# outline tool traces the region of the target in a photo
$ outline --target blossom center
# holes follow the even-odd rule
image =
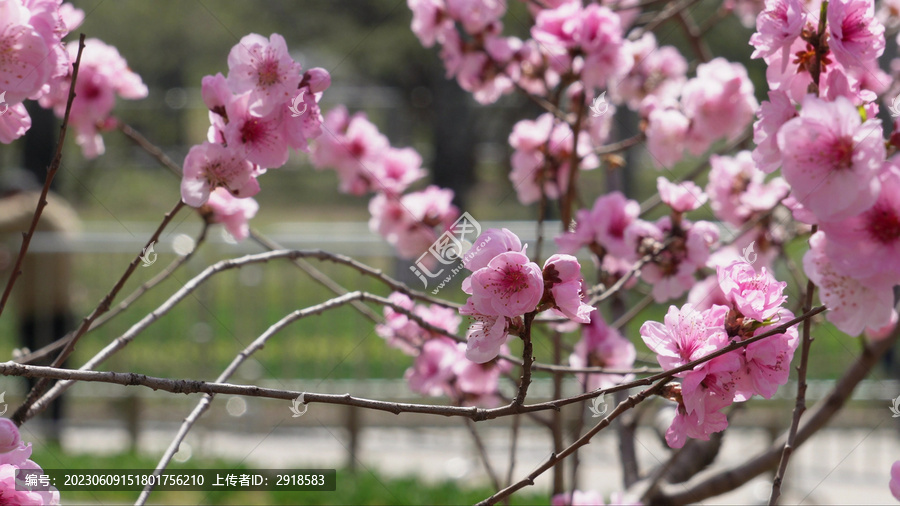
[[[262,87],[274,85],[279,81],[278,62],[267,57],[257,68],[258,78],[258,85]]]
[[[249,119],[244,122],[240,129],[241,135],[241,142],[245,144],[254,144],[259,142],[265,138],[268,129],[265,124],[257,119]]]
[[[875,204],[877,205],[867,213],[867,230],[874,239],[884,244],[889,244],[900,238],[900,217],[895,209],[887,206]]]
[[[852,138],[839,138],[832,146],[832,158],[835,162],[835,167],[839,170],[852,168],[852,160],[854,147]]]

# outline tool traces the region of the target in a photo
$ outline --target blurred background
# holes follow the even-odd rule
[[[480,106],[453,81],[447,80],[436,48],[424,49],[409,29],[411,14],[404,0],[313,0],[291,1],[72,0],[87,16],[82,26],[67,38],[74,43],[81,32],[115,46],[150,89],[147,99],[118,102],[114,115],[140,132],[180,165],[191,145],[204,141],[210,120],[199,91],[202,76],[227,71],[227,52],[246,33],[283,34],[293,57],[306,68],[323,67],[332,74],[332,86],[323,94],[322,111],[343,103],[352,112],[363,110],[396,147],[412,146],[420,152],[431,175],[415,187],[435,184],[455,190],[456,204],[486,227],[502,225],[533,241],[537,206],[521,206],[509,181],[509,134],[515,121],[536,118],[542,111],[520,94],[507,95],[491,106]],[[337,496],[303,495],[302,503],[463,503],[484,498],[487,483],[466,433],[446,435],[459,421],[405,415],[397,417],[315,404],[304,418],[291,418],[286,402],[220,397],[188,439],[174,465],[200,467],[340,467]],[[179,196],[179,180],[118,131],[105,132],[106,155],[86,161],[69,137],[54,190],[72,205],[81,224],[65,245],[38,233],[30,251],[35,255],[66,254],[71,262],[72,315],[81,319],[106,294]],[[214,379],[239,351],[288,312],[324,301],[330,294],[289,263],[272,263],[222,273],[153,325],[102,368],[175,378]],[[422,401],[408,391],[402,376],[412,359],[384,345],[368,320],[348,306],[327,315],[294,323],[239,369],[233,381],[281,388]],[[23,439],[35,441],[35,459],[45,467],[151,467],[199,397],[164,395],[144,389],[80,383],[66,393],[66,420],[58,442],[46,437],[40,419],[23,427]],[[290,248],[322,248],[349,255],[401,278],[408,271],[379,236],[368,230],[368,198],[338,194],[335,172],[314,170],[302,153],[261,179],[260,210],[250,225]],[[118,318],[82,339],[69,365],[80,365],[213,261],[263,250],[250,240],[237,244],[217,225],[189,263]],[[32,103],[33,128],[24,140],[0,147],[0,172],[16,166],[33,172],[43,182],[60,121]],[[641,146],[630,151],[627,168],[613,175],[597,171],[582,179],[586,206],[607,187],[616,186],[640,201],[654,193],[657,175]],[[900,390],[888,369],[880,369],[838,425],[864,431],[874,411],[889,442],[897,435],[886,405]],[[764,63],[749,59],[751,29],[727,15],[707,35],[714,54],[746,65],[759,101],[765,100]],[[859,344],[825,323],[811,355],[811,373],[820,395],[859,353]],[[137,269],[122,294],[128,294],[174,260],[201,230],[200,217],[183,211],[157,243],[158,263]],[[793,403],[788,388],[782,400],[758,406],[752,402],[735,420],[748,436],[735,445],[737,457],[788,425],[788,417],[770,414]],[[615,440],[602,438],[584,457],[585,476],[617,476]],[[297,496],[184,496],[160,493],[154,500],[227,503],[298,502]],[[350,270],[325,264],[316,266],[346,287],[387,295],[383,286]],[[504,33],[525,38],[531,21],[523,2],[510,1]],[[665,23],[655,31],[660,45],[676,45],[690,61],[693,55],[676,23]],[[547,443],[536,432],[522,450],[520,473],[547,455]],[[0,356],[9,357],[18,346],[14,317],[0,318]],[[26,391],[26,382],[3,377],[0,386],[13,409]],[[499,453],[508,443],[504,421],[486,427],[488,445]],[[647,319],[660,319],[666,308],[652,306],[623,330],[638,344],[637,328]],[[641,437],[645,462],[666,452],[649,428]],[[721,2],[704,0],[691,10],[699,24],[715,16]],[[613,138],[634,136],[638,121],[623,110]],[[519,499],[525,503],[550,501],[540,486]],[[538,376],[534,398],[551,395],[549,378]],[[898,445],[869,437],[873,452],[893,452]],[[698,163],[690,158],[666,176],[673,179]],[[453,285],[440,295],[461,302],[464,294]],[[755,489],[748,485],[733,501],[755,500]],[[596,487],[608,493],[619,486],[615,477]],[[536,350],[540,359],[550,361],[549,346]],[[789,248],[797,259],[805,249],[801,242]],[[477,489],[469,490],[445,480],[464,480]],[[638,345],[639,359],[652,360],[643,345]],[[549,223],[548,235],[557,234],[559,223]],[[861,460],[883,460],[869,452]],[[42,283],[36,277],[19,283]]]

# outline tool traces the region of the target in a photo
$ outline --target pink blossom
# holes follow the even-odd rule
[[[691,181],[685,181],[673,183],[661,176],[657,178],[657,188],[662,201],[676,212],[682,213],[694,210],[703,205],[707,200],[707,196],[700,187]]]
[[[682,448],[688,438],[708,441],[711,434],[725,430],[728,426],[728,421],[725,414],[715,409],[702,413],[695,411],[689,413],[683,405],[678,405],[675,416],[665,435],[666,442],[672,448]]]
[[[524,249],[519,238],[512,232],[505,228],[500,229],[487,229],[475,240],[474,246],[463,258],[464,267],[473,272],[487,266],[490,261],[499,254],[512,251],[523,252]]]
[[[866,337],[873,341],[877,341],[885,339],[892,335],[897,326],[900,316],[896,310],[893,310],[888,324],[877,328],[872,328],[867,325],[865,332]]]
[[[687,220],[681,220],[679,228],[674,231],[670,217],[665,216],[656,222],[656,228],[662,234],[670,235],[674,233],[674,239],[671,245],[660,252],[651,263],[646,264],[641,271],[641,277],[653,286],[652,295],[657,302],[663,302],[680,296],[692,287],[695,281],[693,275],[697,270],[705,265],[709,257],[709,249],[719,238],[718,228],[713,223],[702,221],[692,223]],[[630,233],[626,230],[626,236]]]
[[[563,72],[569,69],[571,62],[569,51],[577,46],[580,34],[582,9],[581,2],[565,2],[552,9],[544,9],[537,14],[534,25],[531,29],[531,35],[541,48],[549,53],[549,65],[558,72]]]
[[[828,242],[825,232],[820,231],[809,238],[810,248],[803,257],[804,271],[819,289],[819,297],[829,309],[826,315],[827,319],[843,332],[853,336],[860,334],[867,327],[877,328],[888,324],[892,318],[894,302],[893,287],[895,281],[878,275],[860,279],[840,274],[827,256]]]
[[[237,94],[249,93],[247,107],[252,114],[259,117],[266,116],[286,102],[292,100],[298,91],[302,67],[290,57],[285,40],[280,34],[273,34],[267,39],[260,35],[253,33],[243,37],[231,50],[228,56],[229,71],[227,81],[232,91]]]
[[[892,464],[890,474],[889,488],[893,496],[900,502],[900,459]]]
[[[838,62],[845,67],[863,66],[868,62],[876,59],[883,54],[885,48],[884,27],[877,19],[874,14],[874,2],[866,0],[833,0],[828,3],[827,14],[829,37],[829,48]]]
[[[259,185],[256,179],[256,167],[244,158],[242,154],[221,145],[207,142],[203,144],[192,147],[185,159],[181,187],[182,198],[187,205],[198,207],[206,203],[212,190],[218,187],[224,187],[234,196],[240,198],[250,197],[259,192]]]
[[[513,80],[504,72],[498,72],[494,69],[497,64],[488,53],[478,50],[466,50],[462,54],[455,72],[457,80],[461,88],[472,93],[476,101],[482,104],[490,104],[497,101],[502,95],[508,93],[514,89]],[[490,38],[489,41],[497,41],[502,39]],[[508,69],[515,69],[515,66],[509,66]]]
[[[68,31],[59,19],[58,2],[49,10],[36,9],[32,10],[20,1],[0,1],[0,49],[4,55],[0,62],[0,89],[6,93],[5,98],[6,103],[16,105],[29,98],[36,99],[48,90],[47,85],[52,78],[65,74],[66,66],[68,62],[60,40]]]
[[[497,404],[497,395],[500,375],[511,370],[512,366],[510,362],[499,359],[484,363],[477,363],[465,358],[465,344],[457,343],[458,358],[453,366],[453,371],[456,376],[453,386],[463,405],[474,405]],[[501,348],[501,353],[509,353],[509,349],[504,344]]]
[[[805,9],[799,0],[766,0],[765,10],[758,16],[756,22],[757,32],[750,37],[750,44],[756,48],[750,57],[757,58],[768,56],[780,50],[788,52],[794,40],[799,37],[806,20]]]
[[[544,284],[541,269],[523,253],[513,251],[500,254],[491,259],[487,266],[474,272],[471,278],[472,293],[467,304],[472,306],[477,313],[492,316],[517,317],[535,310],[543,294]]]
[[[610,78],[625,75],[633,64],[633,60],[627,58],[623,49],[623,43],[621,22],[619,16],[607,7],[593,3],[589,3],[578,17],[581,23],[580,29],[577,35],[577,40],[584,54],[584,67],[581,74],[584,85],[588,87],[605,87]]]
[[[645,322],[640,329],[641,336],[647,346],[656,353],[659,364],[665,369],[672,369],[703,357],[723,347],[728,344],[728,338],[724,330],[723,325],[728,308],[724,306],[716,306],[704,311],[696,311],[690,304],[686,304],[680,309],[675,306],[670,306],[663,323],[652,321]],[[684,377],[687,372],[677,373],[677,377]]]
[[[376,333],[386,340],[387,344],[400,350],[409,355],[416,355],[421,345],[427,340],[442,337],[442,334],[433,333],[424,329],[406,315],[393,309],[389,306],[384,306],[384,321],[375,327]],[[435,305],[427,306],[416,304],[406,295],[395,291],[389,297],[390,301],[422,318],[426,322],[450,333],[456,333],[461,322],[461,318],[456,310]]]
[[[789,328],[785,333],[771,336],[750,344],[743,350],[741,367],[734,375],[736,390],[735,400],[744,401],[757,394],[769,400],[776,392],[778,387],[787,383],[791,370],[790,364],[799,342],[797,326]],[[794,315],[786,309],[781,309],[778,320],[783,322],[792,319]],[[772,327],[761,327],[755,331],[754,335],[758,335],[772,330]]]
[[[251,198],[235,198],[225,187],[217,187],[210,193],[206,204],[212,212],[212,222],[224,224],[225,228],[236,241],[242,241],[249,236],[249,220],[255,216],[259,208],[258,202]]]
[[[573,147],[573,135],[570,127],[564,122],[559,122],[548,112],[533,120],[522,120],[515,125],[509,137],[509,143],[515,150],[511,158],[512,170],[509,175],[520,202],[526,205],[539,201],[542,190],[548,198],[557,199],[562,195],[567,187],[569,178],[571,154]],[[578,155],[582,158],[580,167],[584,169],[596,168],[600,161],[593,155],[588,135],[579,136]],[[543,180],[543,188],[538,184]]]
[[[427,249],[437,238],[434,227],[449,227],[458,215],[458,209],[452,205],[453,195],[452,190],[444,189],[432,185],[421,191],[409,193],[401,197],[379,193],[370,201],[369,210],[372,216],[369,222],[370,230],[377,232],[396,248],[399,255],[404,258],[415,258]]]
[[[732,308],[736,310],[743,316],[759,322],[765,322],[775,316],[787,298],[783,293],[787,283],[777,281],[763,266],[758,274],[751,265],[745,262],[737,262],[725,267],[717,267],[717,275],[722,292],[731,303]]]
[[[611,254],[620,257],[625,257],[635,249],[630,250],[625,241],[625,230],[637,218],[641,211],[641,205],[635,200],[628,199],[620,192],[615,191],[602,196],[597,199],[591,209],[590,220],[594,228],[594,232],[597,243],[604,247]]]
[[[784,156],[783,174],[799,202],[822,221],[832,221],[844,219],[870,208],[875,201],[880,187],[877,174],[886,157],[879,119],[870,119],[863,123],[856,108],[844,97],[839,97],[833,102],[826,102],[812,95],[808,95],[798,116],[784,124],[778,132],[778,145]]]
[[[688,134],[691,125],[690,121],[680,110],[656,108],[649,115],[647,119],[648,123],[645,133],[647,138],[647,147],[655,166],[669,168],[682,159]]]
[[[506,10],[506,0],[445,0],[448,14],[460,22],[465,31],[471,35],[479,34],[492,25],[498,23],[500,19],[504,14]]]
[[[233,96],[228,86],[225,76],[218,72],[217,74],[204,76],[201,81],[201,96],[204,103],[211,113],[227,118],[227,113],[225,109],[226,105],[232,100]]]
[[[467,342],[465,355],[467,359],[479,364],[485,363],[497,357],[509,334],[508,329],[508,320],[502,316],[490,316],[478,314],[471,314],[474,320],[466,334]]]
[[[453,369],[454,364],[459,360],[458,350],[455,342],[448,339],[434,339],[425,342],[412,367],[407,370],[404,376],[411,390],[425,395],[436,396],[449,393],[449,383],[455,376]]]
[[[595,310],[590,314],[591,319],[589,324],[582,326],[581,338],[576,344],[572,353],[569,358],[569,363],[573,368],[600,367],[611,369],[629,369],[633,367],[636,356],[636,351],[633,344],[622,336],[617,329],[608,327],[599,312]],[[579,374],[578,377],[588,390],[595,390],[601,388],[607,388],[633,379],[634,374]]]
[[[555,254],[548,258],[544,265],[543,270],[544,289],[549,291],[552,298],[551,302],[555,308],[568,318],[579,323],[589,323],[591,319],[590,315],[594,308],[583,302],[583,281],[580,264],[574,256],[568,255]]]
[[[591,210],[585,209],[576,210],[574,229],[570,225],[570,230],[555,238],[556,245],[559,253],[566,254],[573,254],[583,247],[591,245],[596,243],[594,235],[593,224],[590,219]]]
[[[418,152],[412,148],[396,148],[390,147],[383,151],[379,161],[369,167],[373,186],[376,191],[387,192],[399,194],[406,190],[410,184],[424,177],[427,173],[421,167],[422,159]]]
[[[59,6],[59,15],[64,26],[70,32],[80,26],[85,18],[85,14],[83,10],[76,8],[70,3],[64,3]]]
[[[812,82],[810,71],[810,62],[815,58],[815,52],[813,46],[800,38],[796,38],[787,52],[787,59],[783,58],[784,52],[777,52],[765,58],[767,64],[766,79],[771,90],[779,90],[783,92],[795,102],[800,103],[808,93],[809,86]],[[828,83],[830,72],[842,68],[833,61],[831,54],[827,53],[823,60],[824,65],[820,67],[820,88]],[[813,12],[807,11],[810,26],[813,22]]]
[[[741,359],[739,353],[731,352],[710,360],[698,366],[693,370],[686,372],[681,385],[681,392],[684,406],[688,413],[696,413],[698,422],[703,423],[707,414],[732,404],[735,394],[735,386],[734,373],[741,367]]]
[[[285,164],[289,155],[289,148],[287,139],[282,128],[282,111],[279,107],[266,116],[260,117],[252,113],[249,106],[252,99],[252,92],[246,92],[231,99],[225,106],[228,120],[223,129],[223,139],[230,149],[241,150],[248,161],[258,165],[263,168],[278,168]]]
[[[657,47],[657,42],[653,32],[645,32],[639,40],[626,43],[623,50],[634,62],[632,68],[621,80],[617,79],[610,83],[614,95],[625,100],[631,109],[639,109],[642,99],[652,95],[664,101],[677,99],[684,83],[688,65],[683,55],[673,46]]]
[[[432,47],[436,41],[440,41],[440,34],[449,30],[454,30],[453,21],[445,14],[444,9],[445,9],[443,0],[407,0],[407,4],[413,14],[411,26],[412,32],[417,36],[424,47]]]
[[[768,94],[769,100],[762,103],[757,113],[759,119],[754,124],[754,134],[753,139],[757,146],[753,151],[752,158],[757,163],[760,170],[766,173],[771,173],[781,166],[782,160],[782,155],[778,146],[777,135],[780,128],[789,120],[797,116],[797,111],[786,94],[779,90],[770,90]]]
[[[7,110],[2,114],[0,114],[0,143],[8,144],[25,134],[31,125],[31,119],[25,107],[21,102],[16,104],[9,105]],[[0,107],[7,107],[6,105]]]
[[[21,439],[18,429],[12,421],[6,418],[0,418],[0,453],[7,453],[19,447]]]
[[[638,216],[640,212],[640,206],[638,202],[626,198],[621,192],[615,191],[599,197],[590,210],[579,210],[576,214],[576,228],[555,239],[560,253],[572,254],[583,246],[594,244],[601,246],[610,254],[622,258],[634,256],[635,246],[626,241],[625,232],[628,227]]]
[[[685,84],[682,93],[681,102],[685,116],[691,120],[691,124],[687,139],[687,146],[692,153],[698,155],[704,152],[712,142],[723,137],[733,139],[737,137],[751,121],[758,105],[754,95],[754,89],[745,69],[741,64],[730,62],[720,57],[697,66],[697,76]]]
[[[3,431],[7,445],[5,451],[0,454],[0,496],[4,504],[27,505],[58,505],[60,497],[56,487],[50,486],[48,490],[31,490],[35,487],[26,486],[24,481],[16,481],[16,472],[21,469],[42,473],[42,468],[30,459],[32,452],[32,444],[21,442],[18,429],[9,419],[3,419]]]
[[[884,164],[879,176],[881,190],[873,205],[862,213],[837,222],[821,222],[821,228],[828,237],[826,252],[835,268],[840,272],[861,279],[874,276],[885,278],[896,283],[900,283],[900,164],[896,158]]]
[[[126,99],[140,99],[148,96],[148,90],[139,76],[129,68],[128,64],[115,47],[108,45],[97,39],[87,39],[80,64],[75,93],[76,97],[73,102],[69,121],[76,131],[76,141],[81,147],[85,157],[93,158],[105,152],[104,143],[98,132],[103,129],[109,129],[111,122],[110,115],[115,104],[117,95]],[[52,84],[50,93],[41,98],[40,105],[46,108],[52,108],[58,117],[64,116],[71,80],[71,67],[69,73],[54,80]],[[70,60],[74,62],[77,54],[78,44],[67,45]]]
[[[311,68],[303,74],[299,92],[293,100],[284,102],[281,106],[281,121],[282,133],[288,145],[293,149],[309,153],[309,140],[317,138],[322,134],[322,125],[324,121],[319,104],[324,92],[331,84],[330,74],[322,68]],[[303,102],[296,104],[296,109],[292,110],[298,97]],[[301,111],[299,117],[293,110]]]
[[[764,173],[758,169],[749,151],[741,151],[733,157],[714,155],[710,158],[711,169],[709,175],[709,182],[706,187],[706,191],[710,198],[713,211],[717,217],[734,226],[741,226],[756,213],[771,209],[788,194],[789,188],[786,182],[781,178],[774,178],[766,182]]]
[[[360,112],[350,117],[343,105],[333,109],[326,114],[323,126],[325,134],[319,137],[312,151],[311,160],[315,167],[320,169],[328,167],[335,169],[341,180],[340,191],[356,195],[362,195],[379,187],[371,168],[379,164],[382,156],[389,147],[389,142],[367,118],[365,114]]]

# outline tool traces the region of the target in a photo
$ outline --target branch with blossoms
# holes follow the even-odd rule
[[[516,91],[547,111],[519,119],[510,132],[509,180],[522,206],[536,205],[537,247],[530,249],[508,229],[487,229],[468,237],[457,225],[468,225],[450,190],[422,183],[429,176],[419,152],[395,146],[364,113],[341,106],[320,110],[332,78],[323,68],[304,69],[291,58],[283,36],[247,34],[227,54],[227,71],[202,78],[201,96],[211,118],[207,140],[190,148],[181,165],[112,114],[116,98],[138,99],[148,90],[114,47],[89,38],[80,65],[61,39],[84,18],[79,10],[48,0],[43,8],[17,0],[1,3],[0,25],[20,39],[0,65],[0,77],[15,77],[19,63],[36,71],[9,88],[10,114],[0,115],[0,142],[12,142],[30,126],[22,101],[30,98],[68,118],[86,158],[103,154],[102,132],[117,128],[180,178],[181,201],[150,238],[152,242],[183,204],[195,209],[205,225],[222,224],[236,240],[252,239],[272,252],[221,261],[203,270],[75,371],[57,367],[81,337],[121,312],[112,308],[137,259],[80,327],[58,342],[66,347],[51,367],[0,363],[0,374],[43,378],[14,415],[21,422],[34,416],[76,381],[98,381],[204,395],[156,466],[164,470],[180,443],[220,393],[347,405],[396,413],[407,412],[466,418],[468,423],[512,416],[517,428],[521,416],[553,411],[540,419],[551,434],[555,453],[530,474],[513,481],[514,450],[506,486],[484,502],[501,501],[553,468],[554,504],[599,503],[600,492],[577,490],[578,465],[562,466],[610,423],[655,394],[675,409],[664,439],[673,452],[668,464],[647,473],[634,458],[624,464],[626,493],[614,501],[682,502],[728,491],[740,484],[730,473],[771,469],[782,455],[771,498],[776,502],[792,450],[824,425],[884,351],[897,321],[893,290],[900,282],[900,167],[894,156],[900,137],[883,132],[877,98],[886,94],[890,80],[877,61],[884,51],[884,24],[897,21],[864,0],[834,0],[811,7],[797,0],[767,0],[764,5],[728,1],[704,20],[695,0],[600,3],[564,0],[526,2],[530,24],[526,39],[504,35],[505,0],[409,0],[413,32],[425,47],[437,46],[448,76],[485,105]],[[215,381],[183,380],[95,370],[219,272],[280,259],[291,261],[336,297],[285,316],[241,352]],[[235,368],[290,322],[351,304],[375,323],[375,333],[413,361],[404,376],[412,391],[448,404],[400,403],[225,383]],[[285,165],[292,150],[307,153],[314,169],[335,171],[338,191],[369,199],[370,229],[384,238],[426,286],[448,268],[453,273],[431,292],[420,291],[356,260],[322,251],[286,251],[248,225],[258,210],[259,178]],[[728,412],[752,398],[771,399],[788,380],[796,348],[801,347],[798,404],[785,439],[744,465],[705,480],[695,476],[684,494],[670,486],[667,466],[692,455],[687,441],[709,441],[729,426]],[[872,341],[828,400],[801,418],[814,317],[822,312],[840,331]],[[745,67],[715,54],[704,38],[714,22],[732,13],[756,30],[749,43],[767,66],[768,100],[759,103]],[[681,180],[657,177],[655,196],[640,204],[621,190],[586,196],[589,178],[635,170],[637,147],[646,147],[650,166],[674,174],[675,165],[695,156],[701,160]],[[621,402],[600,423],[568,440],[562,431],[562,408],[583,405],[608,393],[620,393]],[[338,263],[381,282],[388,294],[347,290],[307,262],[313,259]],[[542,262],[543,222],[555,204],[565,229],[553,239],[557,250]],[[679,24],[699,61],[689,62],[658,27]],[[534,377],[552,374],[555,394],[546,402],[526,403]],[[651,304],[669,305],[662,322],[644,321],[634,336],[624,328]],[[788,300],[788,285],[774,276],[784,264],[806,290],[801,304]],[[435,296],[460,271],[464,305]],[[784,250],[797,237],[809,240],[797,269]],[[631,411],[619,445],[626,450],[643,413]],[[639,343],[653,353],[660,369],[635,366]],[[575,375],[583,393],[562,397],[562,374]],[[516,383],[512,399],[499,391],[501,376]],[[117,304],[122,309],[155,285],[151,282]],[[485,469],[493,470],[490,453],[479,444]],[[702,458],[712,460],[719,445],[710,444]],[[663,215],[651,221],[646,211],[662,209]],[[26,47],[48,47],[46,54],[25,51]],[[622,132],[627,123],[638,124],[637,132]],[[61,381],[42,393],[49,378]],[[695,219],[701,210],[715,219]],[[680,468],[691,475],[702,466]],[[491,471],[494,488],[503,486]]]

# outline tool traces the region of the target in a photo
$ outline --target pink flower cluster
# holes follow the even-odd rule
[[[31,119],[22,102],[27,99],[38,100],[50,93],[55,80],[65,77],[70,61],[61,40],[82,21],[84,15],[82,11],[72,8],[70,4],[62,8],[62,0],[10,0],[0,2],[0,47],[3,55],[0,59],[0,91],[3,95],[4,113],[0,115],[0,142],[7,144],[22,136],[31,127]]]
[[[76,133],[76,142],[82,149],[83,155],[87,158],[95,158],[105,152],[104,142],[99,132],[116,127],[116,121],[111,115],[117,97],[133,100],[145,98],[148,94],[148,90],[137,73],[132,71],[117,49],[97,39],[85,39],[75,92],[76,96],[73,102],[69,120]],[[55,114],[60,118],[64,116],[71,83],[72,65],[77,56],[78,44],[72,43],[67,46],[69,68],[67,73],[52,80],[50,84],[50,92],[42,97],[39,102],[41,106],[53,109]]]
[[[680,101],[676,101],[670,97],[644,99],[640,110],[646,121],[647,148],[656,166],[669,168],[681,159],[685,149],[695,155],[701,154],[709,148],[713,142],[724,137],[731,139],[736,138],[752,120],[758,104],[754,96],[754,88],[742,64],[729,62],[723,58],[716,58],[708,62],[698,65],[696,77],[687,81],[680,91]]]
[[[617,329],[610,328],[603,319],[599,312],[595,310],[591,315],[590,323],[582,326],[581,338],[576,344],[573,352],[569,358],[569,364],[574,368],[599,367],[610,369],[632,369],[636,356],[635,346],[630,341],[622,336]],[[586,390],[593,390],[607,388],[622,383],[630,381],[634,378],[633,374],[591,374],[578,374],[579,381],[585,386]]]
[[[340,179],[340,191],[355,195],[364,195],[371,192],[376,193],[369,204],[371,230],[378,233],[394,246],[401,257],[411,259],[421,255],[438,237],[436,230],[443,230],[452,225],[460,213],[453,203],[453,192],[433,185],[419,191],[404,193],[411,184],[425,176],[421,156],[413,148],[393,148],[389,141],[362,112],[350,116],[345,107],[339,106],[326,114],[323,126],[325,134],[318,138],[312,149],[311,160],[316,169],[333,168]]]
[[[39,487],[27,487],[22,479],[17,481],[17,470],[28,470],[41,473],[43,469],[29,458],[32,453],[32,445],[21,441],[19,430],[13,422],[5,418],[0,418],[0,498],[3,504],[30,505],[60,505],[60,495],[56,488],[51,486],[48,490],[32,490]]]
[[[804,271],[819,286],[821,299],[829,308],[827,318],[844,332],[854,335],[893,326],[897,320],[892,287],[900,283],[900,197],[900,164],[896,158],[888,159],[882,126],[874,99],[886,90],[890,79],[877,67],[877,58],[885,51],[884,27],[875,15],[873,3],[862,0],[838,0],[827,3],[824,35],[819,33],[819,10],[809,11],[799,0],[768,0],[751,42],[755,48],[754,57],[763,57],[768,65],[769,100],[763,103],[753,130],[757,146],[751,157],[765,173],[780,168],[791,193],[785,202],[798,221],[818,225],[820,231],[811,237],[809,250],[804,257]],[[827,42],[827,52],[816,57],[816,43],[823,35]],[[808,93],[814,80],[815,62],[820,61],[817,93]]]
[[[481,249],[464,259],[464,267],[474,273],[463,281],[463,290],[470,295],[465,305],[460,309],[460,313],[471,317],[475,320],[468,331],[466,357],[477,363],[485,363],[495,358],[513,329],[523,327],[521,316],[549,309],[576,322],[589,323],[593,308],[583,302],[583,282],[580,265],[574,256],[557,254],[548,258],[542,269],[528,258],[519,238],[507,229],[488,229],[477,240],[490,246]]]
[[[702,311],[689,303],[680,308],[671,305],[663,323],[648,321],[640,328],[641,337],[650,349],[657,354],[657,360],[664,369],[673,369],[697,360],[725,347],[733,340],[743,340],[770,331],[778,324],[793,318],[791,312],[781,306],[787,300],[783,293],[786,283],[776,281],[764,267],[758,273],[748,263],[738,262],[718,270],[718,284],[723,304],[714,304]],[[771,398],[779,386],[786,383],[790,372],[790,363],[799,340],[796,328],[792,326],[787,332],[771,336],[676,374],[683,381],[669,395],[678,403],[675,417],[666,435],[667,444],[674,448],[682,448],[687,438],[708,440],[710,434],[724,430],[728,424],[723,409],[735,402],[744,401],[755,395]]]
[[[535,120],[523,120],[516,123],[509,137],[509,142],[514,151],[511,158],[512,169],[508,176],[516,191],[519,201],[525,205],[538,202],[542,194],[551,199],[558,199],[563,195],[568,187],[571,170],[572,151],[576,148],[579,161],[579,169],[593,169],[599,166],[599,159],[593,154],[588,136],[580,135],[578,146],[574,147],[573,132],[567,123],[559,121],[549,113],[544,113]]]
[[[638,218],[640,207],[636,201],[626,199],[620,192],[613,192],[597,199],[592,209],[577,211],[575,229],[556,239],[560,253],[572,254],[586,245],[599,260],[604,271],[612,276],[607,281],[611,284],[628,271],[643,257],[650,254],[650,260],[640,269],[639,276],[653,286],[652,293],[657,303],[679,297],[694,285],[696,272],[705,266],[710,256],[710,249],[719,237],[719,230],[713,223],[704,221],[692,222],[682,217],[683,213],[697,208],[707,201],[704,191],[689,181],[675,184],[663,178],[658,178],[658,189],[663,200],[673,211],[671,216],[665,216],[653,223]]]
[[[436,42],[442,46],[441,57],[447,71],[447,78],[455,77],[462,88],[470,92],[481,103],[492,103],[502,95],[512,90],[518,67],[513,60],[519,59],[523,49],[521,39],[501,37],[502,24],[500,20],[506,11],[506,0],[406,0],[413,14],[411,29],[425,47],[432,47]]]
[[[387,306],[384,310],[385,321],[376,327],[376,331],[388,344],[415,358],[413,365],[406,371],[405,378],[413,391],[432,396],[447,395],[459,404],[490,406],[496,405],[499,401],[497,391],[500,374],[512,368],[509,362],[498,360],[476,364],[465,357],[465,345],[439,333],[424,329],[405,314]],[[388,298],[395,304],[422,318],[426,322],[454,335],[458,330],[461,320],[456,310],[432,304],[428,306],[414,303],[408,296],[395,292]]]
[[[303,73],[300,65],[291,58],[282,35],[273,34],[268,39],[256,34],[249,34],[233,47],[228,56],[228,77],[219,74],[203,77],[201,90],[204,103],[208,107],[211,124],[207,142],[192,147],[185,159],[181,191],[183,201],[194,207],[203,206],[216,188],[223,188],[236,198],[249,198],[259,191],[257,177],[269,169],[281,167],[288,159],[290,149],[308,151],[307,141],[320,135],[322,119],[318,104],[323,92],[330,84],[330,77],[324,69],[314,68]]]

